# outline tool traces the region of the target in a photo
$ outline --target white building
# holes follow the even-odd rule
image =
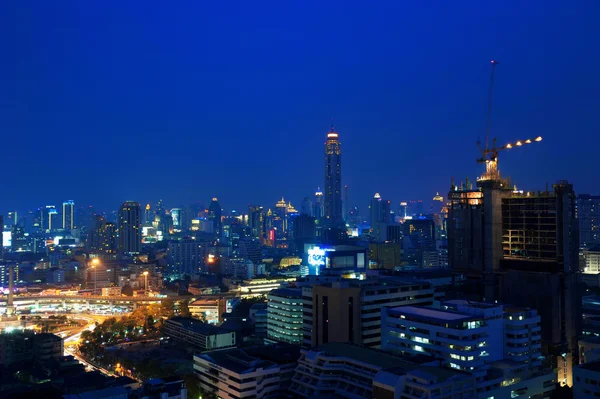
[[[290,389],[293,394],[305,398],[330,397],[359,398],[397,398],[424,399],[432,397],[447,397],[449,392],[455,398],[470,399],[475,397],[475,381],[472,375],[438,367],[416,364],[385,352],[345,343],[329,343],[310,350],[302,349]]]
[[[202,298],[188,304],[188,307],[191,314],[194,317],[204,321],[210,324],[220,324],[223,320],[223,315],[227,310],[227,299],[220,297],[214,297],[210,298]]]
[[[281,366],[275,361],[263,359],[259,356],[247,354],[245,350],[239,349],[232,349],[208,352],[194,356],[194,372],[199,380],[199,384],[202,390],[213,393],[222,399],[263,398],[278,398],[281,387],[281,374],[290,374],[282,370],[289,366]],[[267,352],[266,346],[260,350]],[[291,368],[296,363],[291,362]]]
[[[544,397],[553,391],[556,381],[556,373],[542,366],[541,351],[540,318],[534,310],[513,308],[504,310],[501,305],[472,302],[461,300],[443,301],[440,309],[429,307],[405,306],[382,309],[382,349],[407,355],[426,354],[440,360],[442,365],[473,374],[476,378],[479,397],[485,399],[491,397],[495,399],[514,398],[521,395]]]
[[[267,336],[268,340],[293,344],[301,344],[303,335],[303,312],[302,291],[298,288],[283,288],[271,291],[268,295],[267,314]]]

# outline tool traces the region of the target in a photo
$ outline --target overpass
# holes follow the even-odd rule
[[[92,305],[119,306],[128,306],[135,308],[139,305],[144,305],[161,303],[164,300],[172,300],[176,302],[183,300],[192,300],[191,296],[154,297],[148,296],[134,296],[130,297],[124,296],[66,296],[55,295],[35,296],[15,296],[13,300],[15,308],[19,310],[35,308],[36,309],[44,305],[60,305],[65,308],[69,305],[76,305],[79,307],[88,307]],[[7,299],[5,297],[0,300],[0,309],[6,308],[7,304]]]

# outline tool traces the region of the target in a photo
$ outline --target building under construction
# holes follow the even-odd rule
[[[581,303],[576,277],[578,269],[578,224],[575,215],[575,196],[572,185],[565,181],[555,184],[552,191],[526,192],[510,188],[509,181],[480,178],[475,188],[469,183],[457,186],[453,185],[448,195],[449,200],[448,237],[449,264],[453,269],[466,275],[471,283],[467,285],[465,295],[480,300],[497,301],[518,306],[534,307],[542,317],[542,337],[549,354],[553,354],[559,371],[559,379],[570,385],[571,366],[577,359],[577,338],[581,330]]]
[[[471,284],[466,284],[464,295],[477,300],[496,301],[517,306],[535,308],[541,317],[542,339],[546,354],[551,355],[557,369],[559,381],[564,384],[572,385],[572,366],[577,363],[577,338],[581,331],[581,295],[577,280],[579,240],[579,228],[576,217],[576,199],[572,184],[560,180],[551,190],[528,192],[519,190],[506,179],[501,177],[498,167],[498,151],[512,149],[542,141],[542,137],[517,141],[498,148],[495,139],[489,142],[491,103],[496,62],[492,60],[485,145],[477,162],[485,165],[485,172],[477,179],[475,187],[468,181],[456,185],[452,182],[448,198],[449,203],[448,226],[448,254],[450,267],[466,276]]]

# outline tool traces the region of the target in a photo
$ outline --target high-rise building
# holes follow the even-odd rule
[[[379,347],[381,339],[381,306],[397,306],[413,304],[432,305],[434,297],[434,289],[429,282],[391,278],[372,278],[365,280],[349,279],[311,286],[302,287],[303,301],[305,305],[304,312],[303,346],[317,346],[331,342],[349,342],[375,348]],[[312,305],[307,309],[307,297],[312,297],[311,301]]]
[[[9,227],[13,226],[18,224],[19,221],[18,216],[18,212],[14,211],[10,212],[8,212],[6,218],[6,225]]]
[[[145,207],[144,216],[144,220],[143,222],[145,227],[151,227],[154,220],[154,215],[151,209],[151,205],[148,203]]]
[[[331,129],[327,135],[327,139],[325,143],[325,180],[324,207],[324,215],[332,225],[338,225],[343,223],[342,212],[342,196],[341,173],[342,168],[341,159],[341,148],[338,134],[335,130],[332,123]]]
[[[313,212],[313,205],[312,201],[310,197],[304,197],[301,207],[301,214],[312,216]]]
[[[39,212],[40,216],[40,230],[46,232],[50,232],[60,227],[58,226],[56,218],[57,220],[58,213],[55,206],[49,205],[44,207],[40,208]]]
[[[372,234],[375,240],[379,241],[381,236],[381,232],[385,232],[385,228],[386,224],[390,223],[390,201],[382,199],[379,193],[376,193],[371,201],[370,206],[370,221],[372,230]]]
[[[559,372],[559,381],[572,385],[572,364],[577,361],[577,338],[581,329],[581,300],[576,275],[579,268],[579,246],[578,221],[575,217],[575,196],[572,185],[565,181],[560,181],[553,186],[554,192],[525,192],[512,189],[511,183],[495,175],[484,174],[477,182],[476,189],[468,183],[459,187],[454,185],[448,195],[450,203],[448,222],[448,253],[450,267],[466,275],[472,283],[465,286],[471,288],[470,294],[475,299],[495,300],[520,306],[532,307],[540,314],[542,323],[542,338],[546,353],[551,355]]]
[[[432,265],[432,257],[437,257],[436,241],[434,220],[425,218],[406,219],[403,224],[403,252],[404,260],[410,265],[421,267],[433,267],[437,266],[437,258]]]
[[[141,240],[142,236],[141,223],[141,215],[140,204],[134,201],[127,201],[122,204],[119,210],[119,220],[118,229],[119,233],[118,242],[118,248],[120,253],[137,253],[141,252]]]
[[[169,242],[168,247],[168,260],[169,268],[172,273],[180,276],[187,275],[196,275],[204,271],[205,261],[208,255],[207,248],[207,243],[189,239]]]
[[[75,207],[74,209],[75,204],[73,200],[69,200],[62,203],[62,229],[72,231],[75,227],[75,220],[74,215]]]
[[[221,238],[223,233],[222,224],[222,209],[216,197],[213,197],[208,209],[208,219],[213,221],[214,230],[218,238]]]
[[[248,223],[251,230],[252,237],[261,241],[265,238],[265,212],[263,206],[253,205],[249,205]]]
[[[180,208],[175,208],[171,209],[170,215],[172,219],[171,225],[172,225],[174,230],[177,231],[181,231],[182,227],[182,209]]]
[[[408,211],[408,203],[404,201],[399,203],[398,216],[401,219],[406,219],[407,216],[409,216]]]
[[[600,196],[594,196],[586,194],[581,194],[577,196],[576,205],[576,212],[579,223],[580,239],[580,247],[589,247],[600,244]]]
[[[323,192],[322,192],[319,187],[315,193],[313,205],[312,204],[313,209],[312,214],[317,220],[324,217],[325,216],[324,205],[324,199]]]
[[[299,288],[279,288],[268,293],[267,318],[267,338],[272,341],[301,345],[303,337],[303,313],[302,290]]]

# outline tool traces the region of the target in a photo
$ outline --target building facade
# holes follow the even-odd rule
[[[139,203],[132,201],[127,201],[120,206],[118,217],[119,217],[118,230],[118,250],[122,253],[141,253],[141,240],[142,236],[141,223],[141,212]]]
[[[165,334],[177,342],[188,347],[191,346],[201,350],[211,350],[234,347],[236,344],[236,333],[229,331],[192,318],[175,317],[165,321],[164,328]]]
[[[434,289],[429,282],[411,280],[407,281],[393,278],[373,278],[365,280],[346,279],[318,285],[302,287],[303,292],[304,314],[303,343],[304,347],[317,346],[331,342],[348,342],[374,348],[379,348],[381,340],[381,307],[386,306],[397,306],[414,304],[431,305],[434,299]],[[312,298],[308,304],[307,297]]]
[[[302,290],[298,288],[282,288],[271,291],[268,295],[267,314],[267,339],[273,341],[300,345],[303,337],[303,313]]]

